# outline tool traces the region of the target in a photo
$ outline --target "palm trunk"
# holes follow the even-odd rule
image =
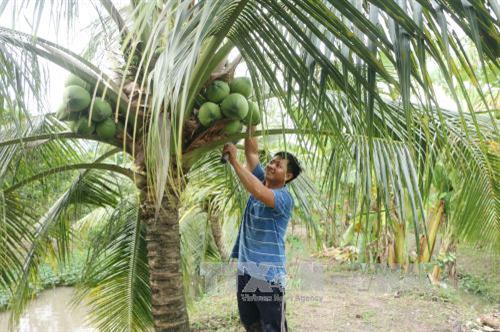
[[[443,239],[440,250],[439,255],[440,257],[444,257],[450,254],[455,254],[457,249],[457,241],[452,232],[447,230]],[[458,287],[458,283],[456,271],[456,261],[450,261],[445,264],[444,268],[448,275],[448,278],[451,282],[454,287]],[[441,277],[442,267],[438,264],[434,266],[433,273],[428,275],[433,284],[437,284],[441,281]]]
[[[148,198],[147,189],[143,188],[141,197],[145,198],[141,204],[141,217],[147,226],[146,237],[148,256],[148,263],[150,271],[150,284],[152,295],[152,312],[155,331],[189,331],[189,322],[185,302],[181,271],[180,242],[178,211],[178,200],[175,195],[164,195],[158,217],[155,219],[155,206],[153,201]]]
[[[428,240],[423,236],[421,240],[420,246],[421,250],[421,255],[418,260],[423,263],[429,263],[435,246],[435,242],[438,230],[444,215],[444,202],[440,199],[434,215],[430,220],[428,230]]]
[[[405,223],[396,221],[394,224],[395,248],[394,248],[396,260],[399,265],[406,271],[408,267],[408,257],[406,243],[406,230]]]

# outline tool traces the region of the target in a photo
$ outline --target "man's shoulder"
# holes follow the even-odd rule
[[[275,196],[276,194],[281,195],[284,197],[293,201],[293,198],[287,186],[285,184],[285,186],[278,188],[277,188],[271,190],[274,192]]]

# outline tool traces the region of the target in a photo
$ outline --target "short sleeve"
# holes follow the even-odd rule
[[[275,206],[273,210],[273,212],[277,215],[290,216],[293,208],[293,200],[290,193],[285,188],[281,188],[279,189],[272,189],[272,190],[274,194],[274,200]]]
[[[253,175],[257,177],[260,181],[264,181],[265,179],[265,173],[260,163],[258,163],[252,172]]]

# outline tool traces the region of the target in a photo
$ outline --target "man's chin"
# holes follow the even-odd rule
[[[272,183],[276,181],[276,179],[272,176],[266,176],[265,179],[268,183]]]

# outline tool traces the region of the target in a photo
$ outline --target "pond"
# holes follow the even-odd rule
[[[69,331],[78,332],[93,332],[97,330],[84,323],[87,310],[84,306],[74,307],[70,305],[74,289],[70,287],[59,287],[52,289],[46,290],[39,294],[36,299],[31,302],[27,310],[20,320],[17,331],[22,332],[65,332]],[[0,314],[0,331],[7,331],[9,315],[9,312],[4,312]]]

